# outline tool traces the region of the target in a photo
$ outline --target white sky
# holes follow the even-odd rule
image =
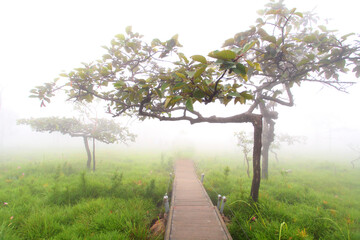
[[[40,108],[37,100],[28,98],[29,90],[35,86],[56,78],[62,70],[68,71],[79,66],[81,62],[88,62],[100,58],[106,51],[100,47],[109,44],[114,35],[124,32],[125,26],[132,25],[134,30],[144,35],[148,39],[159,38],[165,41],[177,33],[187,55],[204,54],[221,47],[222,43],[236,33],[245,30],[254,23],[257,17],[256,10],[262,9],[266,1],[261,0],[247,1],[236,0],[208,1],[133,0],[129,1],[117,0],[60,0],[0,0],[0,89],[2,89],[2,108],[12,111],[19,117],[27,117],[63,115],[57,104],[52,104],[45,108]],[[282,109],[277,126],[280,132],[287,132],[294,135],[313,135],[309,142],[325,142],[329,149],[342,137],[344,146],[349,144],[360,145],[359,106],[360,87],[358,85],[352,88],[349,95],[326,89],[320,91],[320,87],[312,85],[299,88],[296,92],[296,107]],[[234,147],[233,131],[242,130],[239,125],[216,126],[203,124],[190,127],[188,123],[161,123],[150,121],[136,126],[135,130],[139,136],[139,144],[148,140],[163,145],[169,141],[175,142],[180,138],[191,143],[202,142],[211,147],[219,145],[219,141]],[[322,0],[284,0],[288,7],[296,7],[300,11],[315,10],[322,19],[331,18],[329,29],[337,29],[344,33],[353,32],[359,33],[359,1],[351,0],[334,1]],[[154,134],[155,130],[160,128],[167,133]]]

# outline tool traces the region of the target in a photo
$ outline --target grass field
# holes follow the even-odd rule
[[[165,193],[169,191],[169,176],[175,157],[192,157],[195,161],[199,175],[204,171],[205,177],[204,185],[215,205],[218,194],[225,195],[228,200],[224,211],[229,230],[234,239],[353,239],[360,239],[360,167],[353,169],[350,165],[327,160],[315,162],[310,159],[288,159],[279,163],[270,162],[270,178],[261,182],[259,203],[255,204],[249,199],[251,179],[247,177],[245,167],[240,157],[228,155],[208,156],[201,154],[194,156],[177,152],[163,156],[159,153],[125,153],[115,151],[103,152],[99,151],[97,169],[95,173],[85,171],[85,157],[82,152],[63,154],[49,152],[44,154],[32,153],[13,154],[9,157],[0,157],[0,239],[14,240],[19,239],[164,239],[162,234],[156,236],[150,232],[151,225],[164,212],[162,199]]]
[[[261,182],[259,203],[253,204],[249,198],[251,179],[247,177],[241,157],[228,156],[220,157],[199,157],[196,163],[199,174],[205,173],[204,185],[215,205],[218,194],[226,196],[228,200],[224,212],[230,220],[228,227],[233,239],[322,239],[326,240],[351,239],[355,240],[360,239],[360,167],[353,169],[349,163],[344,164],[334,161],[313,161],[309,159],[291,159],[278,163],[271,163],[269,179]]]
[[[39,156],[33,153],[18,155],[9,159],[0,159],[0,239],[16,240],[21,239],[163,239],[163,235],[155,236],[150,232],[150,224],[163,212],[162,204],[163,195],[167,192],[169,184],[169,173],[172,167],[172,159],[161,160],[160,154],[139,154],[125,155],[119,152],[98,153],[98,170],[94,173],[85,171],[85,154],[55,155],[50,152]]]

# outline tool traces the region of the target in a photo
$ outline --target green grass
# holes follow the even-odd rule
[[[268,180],[262,180],[261,185],[259,202],[255,204],[249,197],[251,181],[247,176],[243,162],[235,157],[229,156],[223,156],[216,159],[203,157],[196,162],[199,174],[206,173],[204,185],[215,205],[217,200],[217,194],[225,195],[228,200],[224,212],[232,221],[228,226],[230,232],[234,239],[324,239],[329,240],[334,239],[360,239],[360,167],[353,169],[350,164],[343,164],[339,162],[328,161],[316,162],[305,159],[299,160],[290,160],[276,164],[272,163],[270,169],[270,176]],[[292,173],[285,173],[282,169],[292,169]]]
[[[105,152],[98,152],[98,170],[94,173],[85,171],[85,156],[81,152],[63,155],[50,152],[43,154],[34,153],[0,156],[0,240],[37,239],[163,239],[163,236],[153,236],[150,232],[150,224],[163,212],[162,201],[164,193],[169,191],[169,172],[172,171],[173,158],[167,154],[164,158],[159,154],[120,153],[115,151]],[[353,239],[360,239],[360,169],[332,161],[315,162],[306,159],[281,162],[277,164],[270,162],[270,178],[261,182],[259,203],[254,204],[249,197],[252,180],[247,177],[244,163],[235,156],[207,157],[201,154],[196,161],[199,175],[204,171],[205,177],[204,185],[215,205],[218,194],[225,195],[228,199],[225,209],[225,214],[231,221],[227,226],[234,239]],[[177,152],[173,155],[189,157],[189,154]],[[292,169],[291,173],[286,174],[282,169]]]
[[[85,163],[84,154],[73,154],[66,156],[56,156],[50,152],[41,156],[34,154],[12,156],[10,160],[3,156],[0,160],[0,240],[7,239],[11,240],[20,239],[162,239],[164,236],[153,236],[149,230],[152,222],[163,210],[162,203],[163,195],[168,191],[169,171],[171,171],[172,161],[171,157],[161,160],[160,154],[134,154],[126,155],[116,152],[98,153],[98,170],[94,173],[84,171]]]

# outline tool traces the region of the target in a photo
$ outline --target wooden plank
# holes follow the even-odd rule
[[[195,240],[232,240],[232,239],[219,213],[212,203],[201,183],[197,178],[193,162],[189,160],[178,160],[175,165],[175,179],[173,184],[173,188],[171,204],[165,235],[165,240]]]

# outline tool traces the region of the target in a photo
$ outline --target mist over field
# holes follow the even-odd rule
[[[225,39],[253,24],[257,16],[255,12],[264,5],[266,0],[247,6],[246,13],[236,14],[235,7],[229,7],[227,15],[227,24],[223,24],[214,17],[208,17],[207,24],[200,30],[197,24],[192,25],[187,23],[198,20],[190,18],[172,18],[172,11],[164,11],[160,14],[153,14],[147,10],[155,5],[166,6],[165,1],[143,2],[138,9],[132,2],[128,7],[120,5],[118,9],[136,9],[140,12],[136,16],[122,10],[114,14],[106,14],[106,18],[94,18],[104,7],[108,11],[115,11],[116,7],[109,9],[92,1],[88,2],[80,1],[71,7],[66,7],[68,3],[54,5],[44,1],[37,1],[33,3],[24,3],[15,15],[11,13],[16,8],[14,4],[9,2],[5,4],[3,9],[8,9],[1,17],[3,22],[12,23],[2,27],[5,37],[1,41],[1,63],[3,71],[0,80],[1,95],[0,122],[0,150],[49,147],[53,148],[81,146],[82,141],[58,134],[35,133],[25,126],[16,126],[16,119],[33,117],[52,116],[64,117],[73,115],[71,103],[64,106],[63,101],[64,97],[57,97],[46,108],[40,108],[40,102],[35,99],[28,99],[29,90],[37,85],[55,78],[64,70],[68,71],[79,66],[81,62],[89,62],[98,58],[105,52],[100,46],[108,44],[115,34],[122,32],[127,25],[132,25],[135,30],[145,35],[146,40],[158,37],[165,39],[179,32],[184,52],[205,54],[221,46]],[[360,90],[358,84],[349,88],[349,94],[342,93],[330,88],[314,84],[304,84],[294,90],[295,107],[279,107],[279,118],[275,126],[276,133],[307,137],[306,145],[282,146],[281,151],[324,154],[342,154],[357,155],[348,147],[360,145],[359,111],[356,111]],[[172,146],[189,145],[196,149],[224,151],[237,151],[234,131],[251,131],[251,126],[244,124],[196,124],[192,126],[185,122],[161,122],[154,120],[139,121],[135,119],[117,119],[138,135],[137,141],[128,146],[133,149],[165,149]],[[314,10],[321,18],[328,19],[329,27],[345,33],[354,31],[352,22],[357,20],[354,8],[349,7],[353,2],[338,4],[320,1],[299,2],[286,0],[285,4],[296,7],[300,10]],[[234,106],[223,107],[210,104],[209,116],[213,115],[226,116],[236,113],[242,107]],[[217,4],[209,2],[201,7],[211,16],[216,12]],[[196,14],[196,6],[187,7],[186,1],[177,8]],[[82,18],[78,17],[77,8],[82,7],[83,3],[89,8]],[[344,81],[355,81],[353,74],[342,76]],[[19,54],[26,64],[19,63],[16,59]],[[78,19],[87,19],[88,24],[84,26]],[[45,11],[37,8],[37,4],[41,5]],[[63,18],[62,13],[67,11],[67,17]],[[98,26],[95,32],[91,26]],[[27,41],[21,41],[24,35]],[[230,0],[229,5],[236,3]],[[162,19],[173,19],[166,22]],[[99,113],[104,111],[100,108]]]
[[[156,0],[150,1],[82,0],[72,1],[21,0],[0,2],[0,73],[0,240],[35,239],[164,239],[170,211],[166,203],[175,203],[176,166],[182,162],[188,164],[186,170],[202,190],[210,207],[218,205],[219,198],[225,208],[218,216],[235,240],[240,239],[360,239],[360,122],[360,85],[359,34],[357,29],[359,4],[351,0],[336,2],[321,0],[281,0],[275,4],[273,0],[242,1],[238,0],[210,1],[176,1]],[[319,17],[318,22],[312,22],[306,11],[314,11]],[[267,11],[255,13],[267,5]],[[185,192],[181,196],[197,198]],[[59,81],[45,85],[60,76]]]

